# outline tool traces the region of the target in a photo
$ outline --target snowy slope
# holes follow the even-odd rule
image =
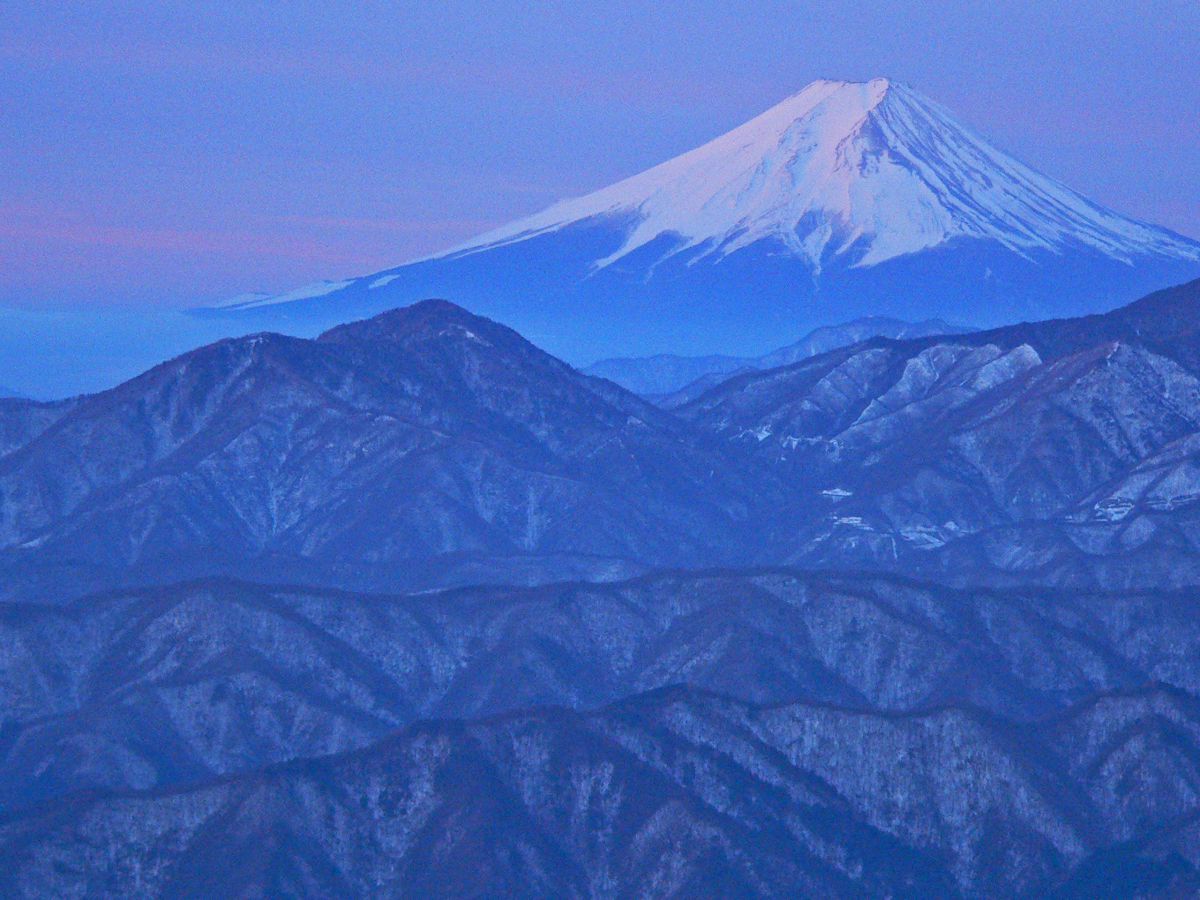
[[[569,200],[440,254],[357,277],[330,272],[330,279],[283,292],[243,295],[211,309],[126,315],[84,311],[38,315],[16,310],[0,311],[0,381],[29,396],[51,397],[104,388],[164,359],[217,338],[270,330],[303,337],[427,298],[442,297],[514,328],[539,346],[578,366],[608,358],[662,355],[758,357],[813,329],[868,317],[915,321],[938,319],[983,327],[1107,311],[1160,288],[1200,278],[1200,242],[1113,213],[1016,161],[958,123],[946,110],[905,86],[878,79],[866,83],[816,82],[746,124],[688,153],[583,198]]]
[[[281,295],[248,297],[204,315],[236,322],[242,331],[270,329],[303,335],[429,297],[444,297],[512,326],[549,351],[581,366],[606,358],[662,355],[756,357],[811,329],[869,316],[911,321],[939,319],[980,326],[1102,312],[1156,289],[1200,276],[1200,243],[1103,208],[997,149],[937,104],[904,85],[876,78],[867,82],[817,81],[747,123],[688,153],[584,197],[570,199],[441,253],[356,279],[323,282]]]
[[[450,254],[478,251],[521,240],[598,216],[632,216],[637,223],[618,250],[594,263],[602,268],[665,235],[677,238],[673,252],[698,246],[722,257],[766,238],[778,239],[789,252],[819,266],[824,257],[852,255],[856,265],[869,266],[965,237],[989,239],[1018,252],[1036,249],[1058,251],[1073,242],[1125,261],[1133,250],[1200,260],[1200,247],[1167,231],[1116,215],[1010,157],[955,121],[945,109],[908,87],[882,78],[863,83],[817,81],[749,122],[695,150],[585,197],[568,200],[455,248]]]

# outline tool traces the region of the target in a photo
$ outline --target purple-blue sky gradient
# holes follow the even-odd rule
[[[882,74],[910,83],[1019,157],[1107,205],[1200,238],[1200,2],[1033,2],[1021,0],[958,3],[758,2],[666,2],[266,3],[39,3],[5,0],[0,18],[0,306],[192,305],[251,290],[280,290],[320,278],[363,274],[447,245],[566,196],[586,192],[668,158],[744,121],[818,77],[862,79]]]

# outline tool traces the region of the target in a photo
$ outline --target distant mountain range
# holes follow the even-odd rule
[[[178,894],[201,882],[209,893],[358,894],[378,892],[589,894],[640,893],[710,893],[715,884],[742,895],[772,895],[785,885],[821,892],[920,895],[1113,894],[1160,885],[1184,893],[1197,886],[1196,828],[1200,806],[1199,614],[1191,594],[1078,595],[1068,592],[956,591],[890,578],[767,571],[669,573],[618,584],[470,590],[392,598],[218,581],[95,597],[64,607],[0,606],[1,678],[8,700],[0,785],[0,888],[6,896],[48,896],[73,892]]]
[[[800,698],[850,709],[902,712],[960,704],[1013,720],[1051,715],[1091,695],[1158,682],[1200,692],[1200,670],[1188,664],[1200,650],[1200,605],[1190,592],[1083,593],[1056,589],[953,589],[893,576],[746,568],[737,570],[662,572],[618,583],[571,582],[531,588],[481,587],[395,597],[217,579],[89,596],[69,604],[0,605],[0,639],[7,651],[0,670],[8,704],[6,741],[0,748],[0,811],[18,809],[82,789],[155,788],[366,745],[422,718],[481,718],[547,703],[588,709],[680,682],[761,704]]]
[[[712,356],[684,357],[669,354],[638,358],[617,358],[600,361],[582,370],[587,374],[607,378],[662,406],[673,408],[697,396],[706,389],[735,373],[772,368],[791,364],[825,352],[878,336],[900,339],[939,334],[963,333],[974,329],[937,320],[914,323],[880,317],[868,317],[843,324],[815,329],[798,341],[761,356],[753,357]]]
[[[903,84],[877,79],[862,83],[818,81],[742,126],[684,155],[584,197],[568,200],[441,253],[368,275],[318,282],[278,294],[254,293],[199,310],[0,311],[0,379],[26,395],[45,400],[105,389],[171,357],[219,339],[265,331],[303,337],[432,297],[446,297],[475,313],[505,322],[547,351],[579,367],[619,357],[758,357],[811,330],[866,318],[919,322],[934,319],[980,327],[1101,312],[1163,287],[1200,277],[1200,242],[1111,212],[1008,156],[952,117],[945,109]],[[684,388],[681,373],[642,393],[669,394]],[[629,383],[646,379],[631,370]]]
[[[394,588],[470,581],[623,575],[642,566],[733,562],[757,542],[767,506],[782,506],[782,489],[769,488],[774,476],[733,449],[606,381],[580,374],[502,326],[442,301],[430,301],[330,331],[314,341],[261,334],[219,342],[170,361],[106,393],[58,404],[0,403],[0,435],[7,436],[8,451],[0,460],[0,545],[13,579],[3,591],[38,581],[44,561],[52,590],[121,582],[133,571],[151,579],[218,573]]]
[[[280,295],[246,295],[203,314],[234,327],[309,333],[430,296],[447,296],[475,312],[505,321],[544,348],[577,365],[615,356],[757,356],[805,330],[872,315],[911,321],[935,319],[985,326],[1103,311],[1155,289],[1200,276],[1200,243],[1105,209],[1000,151],[915,90],[884,78],[861,83],[818,81],[752,120],[697,149],[585,197],[567,200],[439,254],[363,277],[318,283]]]
[[[183,314],[6,313],[0,321],[0,379],[37,398],[108,387],[57,401],[0,398],[0,896],[1131,897],[1200,896],[1200,243],[1106,210],[1002,153],[910,87],[878,80],[816,83],[732,132],[641,174],[406,266]]]
[[[9,896],[56,896],[66,892],[184,894],[198,883],[216,895],[360,896],[364,895],[681,896],[776,896],[788,889],[821,896],[1187,896],[1200,888],[1195,757],[1200,753],[1200,708],[1190,695],[1161,688],[1097,696],[1058,717],[1014,725],[971,708],[941,708],[908,715],[881,715],[799,702],[764,708],[682,687],[632,697],[592,713],[545,707],[476,722],[422,721],[362,751],[290,763],[172,791],[82,795],[0,822],[0,883]],[[1138,793],[1112,786],[1147,779]]]
[[[1148,582],[1190,584],[1200,579],[1195,522],[1200,510],[1200,470],[1196,465],[1200,419],[1200,281],[1149,296],[1109,314],[1012,326],[994,330],[897,342],[878,338],[785,368],[737,376],[677,410],[680,415],[751,451],[792,483],[807,486],[805,525],[781,559],[811,565],[878,565],[978,581],[991,578],[1086,583],[1116,587]]]
[[[972,896],[1186,896],[1200,890],[1200,546],[1200,280],[1101,315],[899,339],[879,335],[802,358],[812,344],[790,348],[778,367],[735,374],[670,411],[567,365],[504,326],[443,301],[425,301],[304,339],[265,334],[220,341],[167,362],[108,392],[56,403],[0,401],[0,895],[399,894],[605,896],[652,894]]]
[[[621,577],[652,567],[753,563],[897,568],[952,580],[1034,580],[1105,587],[1187,584],[1200,575],[1192,522],[1200,509],[1195,453],[1200,437],[1200,280],[1105,315],[903,340],[875,338],[775,369],[737,375],[670,413],[547,355],[509,329],[444,302],[430,301],[330,331],[313,341],[266,334],[224,341],[175,359],[109,392],[60,404],[0,403],[0,566],[7,596],[43,599],[111,586],[215,574],[392,590],[466,583]]]

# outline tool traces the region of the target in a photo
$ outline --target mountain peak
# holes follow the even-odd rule
[[[1200,259],[1197,246],[1161,229],[1118,216],[1016,161],[952,118],[948,111],[911,88],[883,77],[863,82],[817,80],[746,123],[696,149],[595,193],[563,202],[462,245],[442,256],[470,253],[526,239],[584,221],[622,219],[632,223],[621,246],[593,263],[600,270],[652,243],[667,242],[660,260],[684,251],[720,259],[767,239],[787,254],[807,260],[817,270],[839,256],[850,266],[870,266],[963,238],[987,239],[1022,254],[1080,245],[1125,260],[1133,247],[1190,259]]]
[[[478,339],[480,334],[493,335],[498,332],[513,334],[510,330],[491,320],[472,314],[460,306],[447,300],[434,298],[422,300],[407,306],[390,310],[367,319],[340,325],[321,334],[317,340],[333,343],[356,341],[398,341],[442,335],[452,332],[459,336]]]
[[[800,118],[819,103],[829,99],[835,95],[842,95],[843,99],[861,104],[865,112],[884,100],[895,84],[887,77],[879,77],[864,81],[855,81],[828,79],[817,79],[756,118],[761,118],[777,111],[789,112],[796,118]]]
[[[567,200],[433,256],[343,282],[325,282],[214,313],[267,329],[291,328],[309,333],[440,293],[514,327],[545,349],[576,365],[604,358],[659,355],[757,357],[817,327],[874,315],[909,321],[938,318],[983,326],[1104,311],[1161,287],[1200,276],[1200,244],[1162,228],[1118,215],[1007,155],[910,85],[883,76],[864,81],[817,80],[741,125],[701,146],[588,195]]]

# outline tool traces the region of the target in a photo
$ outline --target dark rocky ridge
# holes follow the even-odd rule
[[[78,400],[49,421],[44,406],[9,404],[0,409],[10,449],[0,459],[0,533],[9,594],[44,596],[105,585],[223,573],[344,585],[421,586],[432,571],[440,582],[618,576],[644,566],[736,560],[756,542],[765,504],[778,503],[778,485],[690,426],[609,383],[582,375],[537,349],[510,330],[444,302],[432,301],[333,330],[313,342],[268,334],[220,342],[165,364],[111,391]],[[28,424],[36,409],[44,411],[38,428]]]
[[[755,702],[820,701],[863,710],[907,711],[947,704],[971,705],[1014,720],[1052,713],[1095,692],[1159,682],[1200,692],[1200,598],[1193,592],[1095,595],[1053,591],[961,591],[889,577],[769,570],[754,572],[666,573],[614,584],[566,584],[524,589],[478,588],[406,597],[386,597],[219,581],[90,597],[65,606],[0,606],[0,690],[8,699],[0,746],[0,810],[83,789],[162,786],[358,747],[422,717],[474,718],[546,703],[587,709],[679,681]]]
[[[0,895],[516,893],[561,896],[650,894],[996,896],[1194,894],[1200,821],[1200,562],[1200,282],[1107,315],[912,341],[873,340],[715,387],[673,415],[546,355],[507,328],[434,301],[333,330],[313,342],[264,334],[205,347],[106,393],[61,404],[0,401],[0,534],[5,542],[0,620]],[[541,582],[389,597],[327,587],[445,585],[469,580]],[[750,566],[779,560],[863,571],[855,575]],[[688,569],[612,581],[652,564]],[[325,588],[257,585],[229,578],[317,583]],[[76,597],[100,583],[147,585]],[[194,571],[227,576],[170,584]],[[887,571],[927,572],[926,584]]]
[[[827,567],[883,567],[955,582],[1071,584],[1095,589],[1189,585],[1200,581],[1200,470],[1194,457],[1200,419],[1199,281],[1106,315],[905,341],[875,339],[778,369],[736,377],[669,414],[609,383],[582,375],[501,326],[442,302],[429,302],[334,330],[314,341],[263,335],[218,343],[166,364],[109,392],[62,404],[0,403],[0,570],[9,599],[55,597],[115,586],[215,574],[369,589],[402,590],[470,583],[619,578],[656,566],[780,563]]]
[[[1200,806],[1200,708],[1191,696],[1160,688],[1096,696],[1058,716],[1017,727],[964,706],[890,715],[802,703],[758,707],[692,689],[672,688],[628,699],[594,714],[542,708],[478,722],[422,722],[366,750],[319,760],[296,762],[183,790],[74,798],[0,821],[0,889],[12,897],[70,893],[383,895],[676,896],[717,893],[744,896],[1003,896],[1088,895],[1101,874],[1106,896],[1193,892],[1199,884],[1196,844],[1189,841]]]

